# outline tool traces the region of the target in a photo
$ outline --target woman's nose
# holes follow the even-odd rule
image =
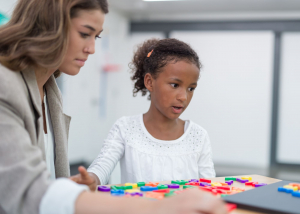
[[[84,52],[90,54],[94,54],[95,52],[95,40],[93,40],[89,42],[84,49]]]

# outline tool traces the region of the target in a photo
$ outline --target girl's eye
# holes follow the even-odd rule
[[[178,84],[172,84],[170,85],[174,88],[177,88],[178,86]]]
[[[101,37],[100,36],[96,36],[95,39],[101,39]]]
[[[81,37],[84,38],[86,38],[90,35],[85,33],[84,33],[80,32]]]
[[[193,90],[194,92],[195,88],[189,88],[188,90],[192,92]]]

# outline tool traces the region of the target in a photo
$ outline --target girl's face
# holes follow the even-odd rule
[[[69,38],[69,42],[67,52],[63,61],[63,62],[59,68],[60,71],[66,74],[71,75],[75,75],[79,73],[80,68],[84,66],[85,62],[90,54],[94,54],[95,50],[95,41],[103,30],[103,26],[105,15],[101,10],[80,10],[75,18],[72,18],[71,22]]]
[[[197,80],[198,82],[200,72],[196,65],[190,62],[182,60],[175,63],[173,62],[169,63],[163,68],[161,73],[158,74],[157,78],[151,78],[152,83],[150,88],[148,88],[151,94],[151,105],[154,105],[158,111],[166,117],[170,119],[175,119],[179,117],[188,106],[193,96],[194,91],[197,86]]]

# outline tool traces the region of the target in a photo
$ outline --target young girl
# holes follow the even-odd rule
[[[135,97],[139,91],[144,95],[150,94],[148,98],[151,102],[150,108],[147,113],[134,116],[124,117],[120,118],[113,126],[98,156],[88,169],[89,174],[91,178],[90,181],[94,186],[99,185],[104,185],[108,183],[111,173],[119,160],[121,164],[121,177],[122,183],[130,182],[131,183],[142,181],[146,182],[197,178],[202,177],[215,177],[215,173],[212,158],[210,141],[207,132],[200,126],[189,120],[182,120],[178,118],[188,106],[193,96],[199,77],[201,65],[197,54],[190,46],[176,39],[152,39],[147,41],[139,47],[134,56],[132,63],[132,70],[133,74],[132,79],[135,83],[133,93]],[[73,179],[79,181],[80,176],[78,175]]]

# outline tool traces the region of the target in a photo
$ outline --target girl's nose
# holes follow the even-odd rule
[[[183,90],[178,94],[177,99],[181,101],[186,101],[187,99],[187,92],[184,90]]]

